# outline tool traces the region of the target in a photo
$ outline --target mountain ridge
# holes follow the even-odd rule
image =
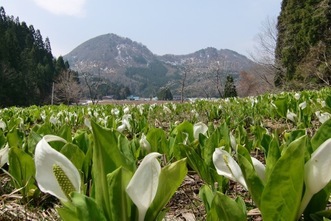
[[[174,94],[178,94],[183,71],[185,69],[190,71],[187,77],[187,96],[201,96],[207,93],[200,88],[202,83],[208,85],[208,76],[201,77],[202,73],[212,72],[211,67],[215,66],[222,70],[224,76],[228,74],[233,75],[236,79],[240,72],[251,67],[254,63],[245,56],[229,49],[217,49],[213,47],[208,47],[188,54],[180,55],[169,54],[161,55],[156,55],[144,45],[125,37],[122,37],[112,33],[97,36],[86,41],[79,45],[63,58],[69,62],[71,68],[79,72],[86,72],[99,75],[109,79],[113,82],[128,86],[133,93],[144,97],[154,96],[160,88],[167,87],[171,89]],[[216,89],[208,93],[212,96],[218,95]]]

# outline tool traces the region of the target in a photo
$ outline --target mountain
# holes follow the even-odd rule
[[[216,96],[218,95],[216,83],[221,84],[219,79],[225,79],[226,75],[230,74],[236,79],[241,71],[248,69],[255,63],[237,52],[226,49],[217,50],[211,47],[197,51],[193,53],[185,55],[173,55],[169,54],[161,56],[156,55],[145,46],[128,38],[123,37],[113,34],[106,34],[91,39],[81,44],[63,58],[69,62],[71,69],[78,71],[80,73],[88,73],[95,76],[105,78],[114,83],[124,85],[130,88],[131,92],[135,95],[146,97],[154,96],[163,87],[169,87],[174,95],[180,94],[181,84],[185,78],[185,96],[189,97]],[[213,82],[213,87],[210,86]]]

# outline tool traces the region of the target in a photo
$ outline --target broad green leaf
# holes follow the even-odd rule
[[[165,131],[159,128],[151,128],[146,136],[146,140],[147,139],[151,146],[151,152],[158,152],[162,154],[166,154],[169,155],[169,147],[167,146],[167,142],[168,143],[166,138]]]
[[[15,147],[22,148],[23,142],[23,140],[24,134],[16,129],[17,128],[13,128],[13,129],[9,131],[6,137],[7,137],[7,140],[10,147]]]
[[[73,142],[72,141],[71,127],[66,124],[62,125],[62,126],[57,134],[58,136],[63,138],[69,143]]]
[[[71,195],[71,199],[73,204],[75,207],[77,212],[76,214],[76,218],[80,221],[89,221],[93,220],[102,221],[106,221],[106,219],[102,211],[94,199],[86,196],[82,194],[75,192],[74,191]],[[69,218],[68,221],[70,220]]]
[[[9,168],[9,172],[13,177],[15,179],[14,183],[16,188],[22,188],[21,192],[23,196],[23,197],[27,197],[27,195],[30,189],[35,189],[36,187],[34,184],[35,166],[33,158],[22,150],[16,147],[11,147],[8,155],[10,167]]]
[[[129,197],[126,192],[126,188],[132,176],[132,172],[124,168],[120,167],[113,172],[108,174],[107,177],[109,193],[110,206],[109,210],[111,211],[111,220],[117,221],[118,220],[125,221],[129,221],[133,219],[135,209],[134,205]]]
[[[110,210],[111,203],[109,197],[109,191],[108,187],[107,174],[111,173],[121,166],[133,172],[133,168],[128,164],[118,148],[117,139],[113,131],[102,128],[93,121],[91,121],[92,129],[94,138],[93,159],[93,164],[92,168],[93,174],[93,184],[95,199],[98,205],[102,207],[104,213],[107,220],[111,220],[111,208]]]
[[[257,207],[259,207],[261,203],[261,197],[264,187],[263,180],[262,182],[255,170],[252,162],[251,157],[248,151],[244,146],[238,145],[238,162],[243,174],[249,191]]]
[[[276,107],[276,111],[281,117],[286,118],[287,110],[288,110],[287,106],[288,100],[287,96],[280,96],[276,98],[277,99],[273,101],[273,102],[277,108]]]
[[[186,159],[184,158],[162,168],[159,178],[159,183],[156,195],[151,205],[147,211],[145,218],[145,221],[154,221],[164,207],[169,201],[180,185],[184,179],[187,173]]]
[[[266,162],[266,180],[268,180],[274,167],[281,155],[281,153],[279,145],[276,139],[278,138],[274,137],[273,137],[270,142],[268,149],[268,152],[265,160]]]
[[[130,146],[131,142],[127,139],[127,137],[120,133],[114,131],[115,135],[117,135],[118,139],[118,148],[126,161],[127,164],[132,168],[134,168],[136,163],[135,160],[135,155],[134,151]]]
[[[331,127],[331,119],[329,119],[329,120],[323,123],[319,128],[313,137],[312,136],[311,142],[313,151],[314,151],[325,141],[331,137],[330,133]]]
[[[0,149],[5,146],[6,141],[6,137],[4,135],[3,131],[0,130]]]
[[[212,190],[208,185],[205,185],[201,187],[199,191],[199,196],[203,203],[205,207],[206,213],[207,213],[207,215],[210,210],[214,196],[214,192]]]
[[[211,185],[213,185],[213,181],[210,174],[208,166],[206,165],[204,161],[196,152],[192,146],[181,145],[177,145],[180,150],[182,154],[181,155],[186,157],[187,158],[187,162],[190,167],[199,174],[200,177],[206,182]]]
[[[325,99],[325,103],[327,107],[331,109],[331,96],[329,96]]]
[[[297,139],[305,135],[306,134],[306,130],[302,129],[298,130],[296,130],[292,131],[288,134],[285,135],[287,139],[286,142],[287,146],[288,145]]]
[[[57,207],[56,209],[59,215],[63,221],[80,221],[80,218],[79,220],[76,208],[72,207],[74,208],[70,208],[63,206],[65,207]]]
[[[211,208],[208,214],[207,215],[207,221],[245,221],[247,220],[246,215],[247,214],[243,213],[242,206],[240,202],[239,205],[236,201],[227,196],[222,193],[218,192],[216,192],[214,198],[212,202]]]
[[[172,135],[176,136],[175,137],[174,141],[172,143],[170,154],[173,154],[175,158],[179,160],[180,159],[184,158],[186,156],[181,155],[181,151],[179,148],[179,144],[185,144],[185,145],[190,143],[193,142],[194,138],[193,137],[193,125],[190,123],[186,121],[185,121],[179,125],[173,130]]]
[[[90,147],[90,142],[88,141],[90,141],[88,136],[86,132],[82,132],[78,134],[74,137],[73,142],[73,144],[76,144],[86,155],[86,153]]]
[[[205,144],[202,148],[203,159],[205,164],[210,167],[214,167],[213,161],[212,160],[212,156],[216,148],[220,147],[219,144],[222,138],[222,135],[225,136],[223,132],[223,130],[225,130],[223,127],[220,127],[216,130],[215,130],[205,142]],[[227,149],[231,148],[228,145],[230,144],[227,144]],[[227,131],[228,133],[228,129],[226,129],[226,133]]]
[[[307,136],[303,136],[290,144],[276,163],[265,186],[261,199],[260,210],[264,221],[282,220],[291,221],[295,221],[300,206],[303,188],[304,162],[304,158],[307,142]]]
[[[35,149],[35,148],[37,144],[40,140],[43,137],[41,136],[37,133],[33,131],[32,130],[27,138],[28,145],[28,149],[30,153],[34,153]]]
[[[85,158],[85,154],[83,152],[78,146],[71,143],[66,143],[62,148],[60,152],[64,155],[75,165],[78,170],[82,170],[83,163]]]

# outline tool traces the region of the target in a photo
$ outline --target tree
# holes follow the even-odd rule
[[[236,97],[237,95],[236,87],[234,83],[233,77],[230,75],[228,75],[226,79],[226,81],[224,89],[224,95],[225,99],[227,97]]]
[[[35,30],[32,25],[28,26],[24,21],[20,23],[19,19],[12,16],[6,16],[5,12],[3,7],[0,7],[0,88],[1,86],[0,95],[0,106],[27,106],[35,104],[40,105],[48,103],[51,93],[52,83],[59,72],[56,71],[54,67],[54,62],[55,60],[51,52],[49,41],[45,43],[43,42],[43,38],[39,30]]]
[[[281,68],[277,71],[275,85],[285,85],[289,83],[293,85],[293,82],[298,82],[300,89],[322,85],[329,84],[331,77],[330,63],[331,51],[331,24],[331,6],[328,0],[303,1],[299,0],[283,0],[281,8],[281,12],[279,16],[277,25],[278,35],[276,49],[276,60],[278,60]]]
[[[173,100],[173,96],[169,88],[163,88],[158,92],[157,96],[159,100]]]
[[[72,71],[66,70],[68,71],[63,71],[57,78],[55,82],[54,89],[54,102],[59,104],[60,103],[66,104],[68,105],[74,103],[78,103],[80,98],[81,93],[79,83],[77,80],[77,73]]]
[[[254,49],[254,51],[249,54],[251,58],[256,64],[249,72],[250,75],[258,77],[260,79],[254,79],[254,81],[260,82],[266,90],[264,91],[272,90],[275,86],[274,82],[276,73],[279,68],[279,62],[275,56],[275,52],[277,41],[278,30],[277,29],[277,22],[276,18],[267,17],[262,23],[260,30],[255,39],[256,43]]]

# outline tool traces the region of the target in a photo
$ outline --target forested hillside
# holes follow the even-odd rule
[[[52,83],[59,74],[69,68],[68,62],[66,64],[61,56],[57,59],[53,57],[51,50],[50,42],[48,38],[43,39],[41,32],[32,26],[20,21],[18,17],[11,16],[7,16],[3,7],[0,7],[0,106],[18,106],[39,105],[49,103],[51,98]]]
[[[292,89],[303,89],[314,88],[331,84],[331,28],[331,18],[330,1],[322,0],[309,0],[305,1],[299,0],[283,0],[281,8],[281,13],[278,19],[278,37],[276,51],[276,57],[279,67],[276,80],[276,85],[284,85],[286,81],[291,84]]]

